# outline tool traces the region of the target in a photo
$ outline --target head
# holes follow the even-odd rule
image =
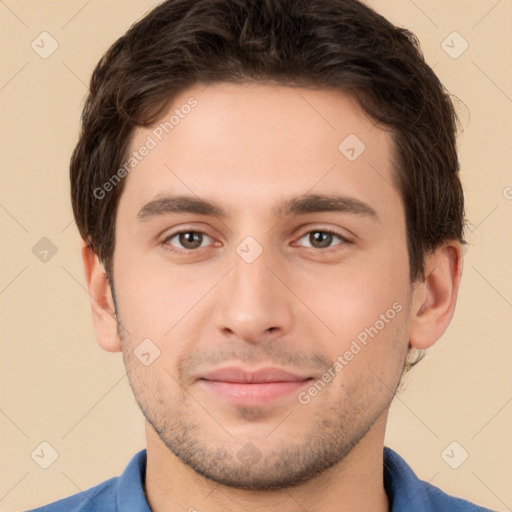
[[[456,116],[448,93],[422,57],[416,38],[406,30],[395,26],[357,0],[303,0],[169,0],[156,7],[113,44],[94,70],[82,119],[82,131],[71,161],[72,208],[84,243],[83,255],[98,341],[105,350],[122,351],[135,398],[152,428],[170,451],[201,474],[228,485],[257,489],[294,485],[339,463],[385,416],[404,371],[443,334],[452,317],[460,278],[465,209],[456,148]],[[304,379],[291,400],[290,393],[258,405],[224,398],[205,376],[228,365],[254,369],[271,366],[289,370]],[[151,354],[143,365],[139,353]]]

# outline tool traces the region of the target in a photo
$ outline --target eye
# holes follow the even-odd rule
[[[305,239],[309,243],[304,246],[319,249],[328,249],[332,248],[332,244],[335,239],[339,240],[343,243],[347,244],[352,243],[340,234],[332,230],[324,229],[318,229],[310,231],[300,238],[299,241]],[[335,245],[341,245],[340,243]]]
[[[211,237],[200,231],[194,231],[191,230],[187,231],[182,231],[172,234],[166,238],[163,242],[164,245],[168,246],[170,245],[179,249],[190,251],[203,247],[208,244],[202,244],[206,240],[212,241]]]
[[[185,230],[170,234],[162,243],[168,249],[172,251],[180,251],[191,252],[206,246],[214,240],[203,231]],[[332,230],[326,229],[316,229],[308,232],[299,239],[299,243],[303,239],[305,242],[297,244],[310,248],[325,250],[336,250],[333,246],[340,245],[350,244],[351,242],[340,234]]]

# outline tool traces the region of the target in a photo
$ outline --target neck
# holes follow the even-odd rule
[[[368,432],[344,459],[319,475],[296,487],[266,491],[255,491],[232,488],[210,480],[198,474],[178,458],[166,447],[152,427],[146,422],[147,462],[145,484],[146,496],[152,512],[194,512],[205,510],[212,512],[222,512],[226,510],[250,512],[278,509],[283,512],[306,510],[310,512],[335,512],[361,511],[386,512],[390,510],[388,498],[383,485],[383,446],[387,411],[385,411]]]

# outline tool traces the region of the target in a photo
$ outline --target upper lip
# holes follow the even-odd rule
[[[275,367],[267,367],[254,370],[245,370],[239,367],[228,367],[215,370],[202,374],[199,378],[204,380],[237,383],[259,383],[282,382],[290,382],[307,380],[310,376],[303,376]]]

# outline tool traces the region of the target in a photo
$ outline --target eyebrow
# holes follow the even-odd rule
[[[342,195],[308,194],[292,198],[273,208],[272,213],[277,217],[282,217],[290,215],[305,215],[310,213],[331,212],[345,213],[369,218],[376,221],[380,220],[377,212],[368,204],[354,197]],[[137,214],[138,220],[144,222],[153,218],[173,213],[189,213],[226,218],[228,214],[223,208],[216,204],[197,197],[184,195],[158,197],[144,205]]]

